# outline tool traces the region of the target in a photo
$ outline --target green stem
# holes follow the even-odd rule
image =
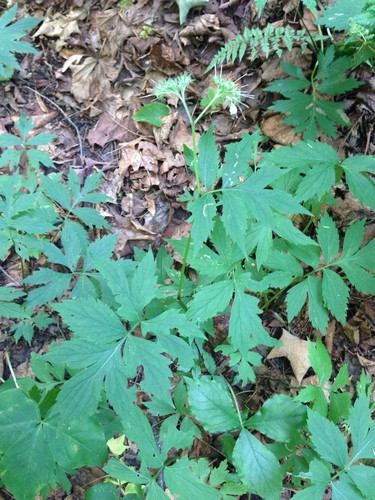
[[[235,407],[240,423],[241,428],[242,428],[243,430],[244,426],[240,410],[236,396],[231,386],[228,381],[226,381],[228,385],[229,390],[230,390]]]
[[[13,369],[9,355],[9,354],[6,350],[5,355],[5,356],[11,375],[13,380],[16,388],[18,389],[20,388],[18,383],[17,380],[16,376]]]
[[[180,278],[178,291],[177,296],[177,300],[181,302],[181,295],[183,286],[185,270],[186,268],[187,260],[189,252],[192,239],[191,233],[190,232],[187,242],[183,259],[182,267],[180,273]]]
[[[326,193],[322,198],[319,203],[317,210],[315,211],[307,224],[303,230],[303,232],[305,235],[307,231],[315,219],[318,215],[323,204],[328,195],[328,193]]]

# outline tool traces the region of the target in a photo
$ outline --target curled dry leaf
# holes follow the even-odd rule
[[[295,134],[294,128],[282,122],[284,117],[280,115],[275,115],[265,119],[261,124],[261,129],[263,133],[273,141],[284,146],[288,146],[292,144],[295,144],[300,141],[300,134]]]
[[[279,339],[283,346],[273,348],[268,355],[266,359],[272,359],[280,357],[286,357],[290,363],[295,376],[299,384],[301,384],[303,377],[311,366],[308,354],[308,342],[297,337],[289,333],[287,330],[283,329],[282,337]]]

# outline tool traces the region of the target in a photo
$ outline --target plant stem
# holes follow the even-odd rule
[[[244,426],[241,414],[236,396],[231,386],[228,381],[226,381],[227,383],[232,396],[232,397],[240,423],[242,430],[244,427]]]
[[[182,288],[183,288],[184,277],[189,251],[192,239],[191,233],[190,232],[187,242],[183,259],[182,267],[180,273],[180,278],[178,291],[177,296],[177,300],[180,301],[181,299]]]
[[[20,388],[18,383],[17,380],[16,376],[13,369],[10,358],[9,354],[6,350],[5,355],[5,357],[11,374],[12,378],[17,389],[19,389]]]

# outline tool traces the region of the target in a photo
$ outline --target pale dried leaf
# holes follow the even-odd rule
[[[283,346],[273,348],[268,355],[266,359],[272,359],[280,357],[286,357],[289,361],[298,383],[301,384],[303,377],[311,366],[311,364],[308,355],[308,342],[297,337],[289,333],[287,330],[283,329],[283,333],[280,339],[279,339]]]

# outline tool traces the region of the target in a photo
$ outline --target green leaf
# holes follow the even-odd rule
[[[259,316],[262,312],[259,308],[259,300],[255,297],[245,293],[236,287],[236,294],[232,305],[229,329],[229,338],[232,345],[240,352],[242,356],[246,356],[250,349],[260,344],[267,345],[274,345],[273,340],[268,333],[263,327],[262,322]]]
[[[297,493],[294,497],[298,500],[321,500],[329,483],[331,479],[331,475],[330,471],[326,465],[321,461],[314,458],[311,462],[309,466],[309,473],[303,472],[299,475],[306,478],[311,480],[312,485],[301,491]]]
[[[186,379],[188,386],[188,393],[189,403],[193,415],[204,428],[207,432],[216,433],[230,431],[242,427],[238,415],[236,411],[231,397],[225,386],[215,379],[211,380],[194,380]]]
[[[360,0],[353,2],[350,0],[337,0],[332,4],[330,4],[324,9],[323,14],[316,22],[316,24],[324,25],[329,28],[333,28],[339,31],[347,31],[349,27],[349,23],[350,19],[360,13],[364,6],[367,0]]]
[[[374,490],[373,486],[375,483],[375,467],[367,466],[363,464],[359,464],[353,466],[348,469],[347,473],[353,482],[364,497],[369,499],[374,497]]]
[[[312,325],[323,333],[325,333],[328,325],[329,317],[327,311],[323,305],[322,294],[322,283],[320,279],[314,276],[308,276],[307,281],[307,288],[309,299],[309,317]]]
[[[363,156],[359,155],[354,157],[349,157],[342,162],[342,167],[344,168],[346,180],[349,188],[353,195],[366,205],[375,210],[375,184],[373,180],[366,172],[367,171],[374,173],[375,161],[373,157],[369,156]]]
[[[153,430],[146,416],[136,405],[128,409],[127,414],[123,416],[123,424],[126,437],[131,441],[137,444],[139,450],[139,457],[145,470],[150,467],[159,469],[163,464],[163,458],[160,454],[159,449],[154,436]]]
[[[331,483],[332,493],[332,500],[344,500],[348,499],[353,500],[363,500],[365,499],[360,492],[352,482],[350,477],[346,475],[341,475],[340,479],[336,480]]]
[[[13,7],[4,12],[0,18],[0,78],[4,80],[9,80],[12,75],[14,69],[21,69],[14,55],[16,53],[37,53],[30,43],[18,41],[16,40],[23,37],[40,22],[40,19],[29,17],[19,20],[10,25],[10,23],[15,19],[17,11],[17,3]]]
[[[167,105],[156,102],[145,105],[138,111],[133,115],[133,119],[138,122],[145,122],[150,124],[156,127],[162,127],[162,122],[161,118],[165,117],[170,113],[170,109]]]
[[[249,492],[256,493],[262,497],[272,500],[280,499],[282,484],[282,473],[280,465],[273,453],[248,431],[243,429],[238,438],[233,453],[233,463],[242,482],[249,488]]]
[[[194,243],[194,256],[197,256],[197,254],[209,237],[214,227],[214,222],[213,218],[215,217],[217,208],[215,199],[212,194],[207,194],[189,202],[187,206],[188,209],[192,214],[188,221],[192,223],[191,235]]]
[[[319,380],[320,385],[323,386],[328,382],[331,376],[332,372],[332,364],[331,359],[328,352],[325,347],[320,338],[317,338],[315,344],[308,339],[308,350],[309,358],[311,365],[315,372]]]
[[[334,260],[338,253],[339,249],[339,236],[338,231],[334,222],[327,212],[325,212],[319,223],[317,231],[318,240],[322,250],[326,263],[326,264],[330,264]]]
[[[222,220],[226,232],[239,247],[245,256],[247,255],[246,238],[248,225],[247,220],[248,216],[246,206],[242,199],[238,195],[238,193],[231,191],[224,191],[222,201],[223,205]]]
[[[290,323],[298,314],[301,310],[303,306],[306,301],[308,288],[307,285],[307,281],[305,280],[289,289],[286,299],[287,304],[288,322]]]
[[[278,442],[290,442],[294,437],[296,432],[304,426],[306,419],[306,408],[301,404],[294,401],[290,398],[283,394],[279,394],[273,396],[266,401],[258,412],[245,422],[245,426],[255,429]]]
[[[257,147],[262,137],[259,129],[251,135],[243,133],[240,142],[233,142],[225,147],[226,151],[221,173],[223,188],[229,188],[241,182],[241,177],[247,178],[251,172],[249,164],[255,160],[257,153]]]
[[[353,463],[361,458],[367,458],[372,459],[374,456],[373,451],[375,447],[375,425],[372,425],[369,431],[371,419],[371,414],[368,397],[363,392],[356,401],[352,409],[349,420],[353,447],[351,461]]]
[[[348,305],[349,293],[349,288],[338,274],[329,269],[323,269],[322,290],[324,302],[327,307],[336,318],[339,321],[344,325],[346,322],[346,314]]]
[[[185,23],[188,14],[191,8],[199,7],[207,5],[208,1],[209,0],[175,0],[179,8],[179,15],[180,25],[184,23]]]
[[[2,394],[0,402],[0,444],[3,454],[1,462],[2,466],[2,479],[9,490],[18,498],[34,498],[43,488],[51,486],[55,488],[62,478],[66,477],[63,471],[83,466],[91,466],[100,465],[107,458],[107,449],[103,433],[98,425],[87,419],[75,423],[60,421],[48,416],[42,420],[37,404],[18,389],[11,389]],[[18,473],[22,466],[22,478]]]
[[[347,420],[349,416],[351,407],[351,396],[349,392],[330,392],[330,400],[328,416],[329,420],[338,425],[342,419]]]
[[[29,292],[27,299],[27,305],[34,306],[45,304],[64,294],[69,287],[73,275],[69,273],[61,273],[48,268],[41,268],[25,279],[24,282],[28,284],[44,284],[43,286],[34,289]]]
[[[143,468],[143,472],[138,472],[126,465],[126,464],[115,458],[111,458],[108,463],[103,469],[106,473],[117,480],[129,483],[138,484],[147,484],[151,480],[151,476],[146,473],[147,469]]]
[[[348,461],[348,449],[346,441],[343,435],[340,431],[338,427],[315,411],[308,410],[308,428],[310,432],[310,438],[316,450],[323,458],[336,465],[342,468],[345,467]]]
[[[85,494],[84,500],[118,500],[118,494],[117,487],[115,484],[107,482],[108,483],[100,483],[93,486],[88,489]]]
[[[88,341],[95,342],[99,340],[105,343],[121,339],[126,337],[127,331],[116,314],[104,302],[90,297],[90,298],[82,298],[74,300],[66,300],[59,304],[54,304],[54,308],[57,310],[71,330],[76,333],[79,337]]]
[[[214,126],[212,124],[207,131],[203,133],[199,141],[198,148],[199,148],[198,163],[198,170],[200,179],[208,190],[212,188],[217,178],[220,160],[219,157],[219,151],[214,138],[213,130]]]
[[[126,366],[129,378],[137,377],[137,367],[143,366],[144,375],[140,385],[148,394],[153,395],[172,406],[173,405],[170,393],[171,385],[172,372],[169,367],[171,360],[163,355],[164,351],[163,345],[155,342],[133,336],[129,336],[124,347],[124,357],[126,361]]]
[[[184,457],[172,465],[164,468],[164,475],[166,484],[172,495],[182,498],[188,498],[193,499],[193,498],[209,500],[220,500],[221,496],[219,492],[202,481],[192,472],[191,467],[196,464],[193,462],[189,461],[186,455]]]
[[[229,280],[221,281],[216,283],[202,287],[200,291],[195,294],[192,301],[189,303],[187,317],[190,321],[194,321],[198,323],[202,323],[208,319],[211,318],[224,311],[228,305],[234,290],[233,282]]]

